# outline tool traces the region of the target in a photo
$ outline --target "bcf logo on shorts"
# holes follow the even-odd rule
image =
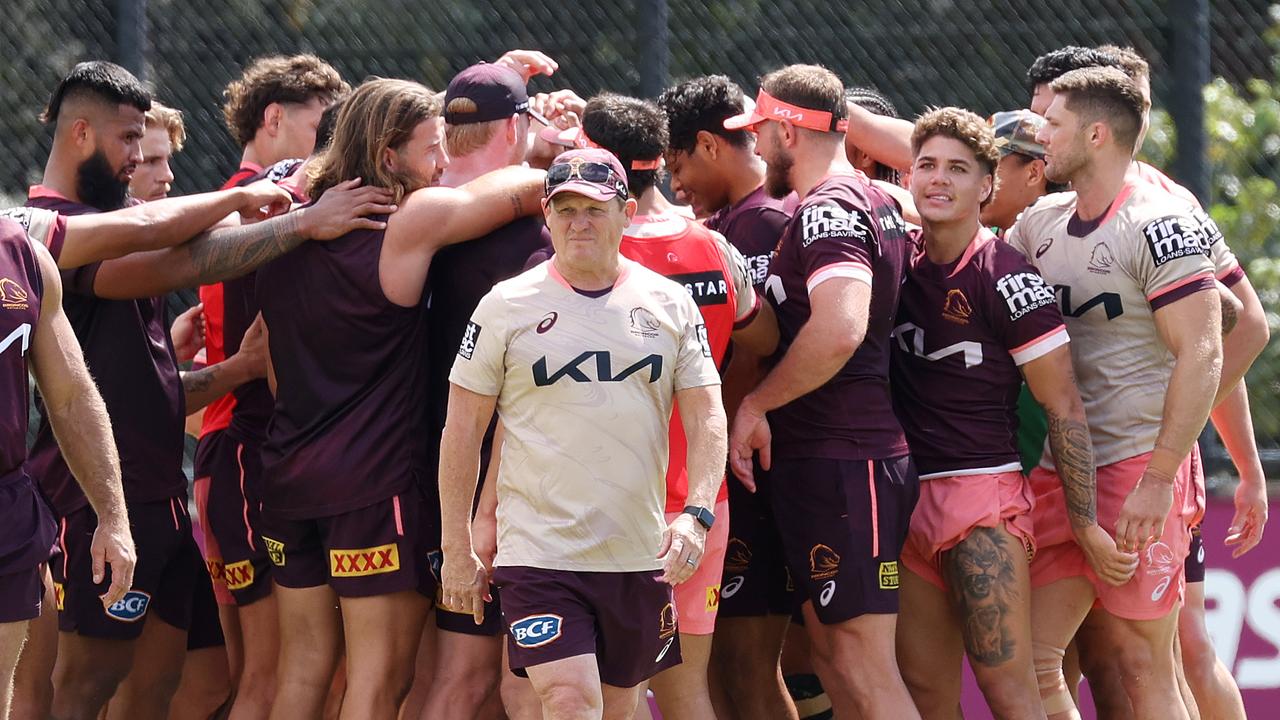
[[[135,622],[142,618],[147,612],[151,598],[150,594],[142,591],[130,590],[123,598],[113,604],[105,610],[107,615],[117,620],[130,623]]]
[[[510,631],[517,645],[524,648],[534,648],[543,646],[555,641],[561,636],[563,617],[553,614],[540,614],[525,617],[511,624]]]

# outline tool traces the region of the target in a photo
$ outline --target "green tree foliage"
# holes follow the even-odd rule
[[[1280,77],[1280,62],[1276,64],[1272,79],[1252,79],[1238,87],[1219,77],[1204,88],[1211,183],[1210,212],[1247,272],[1265,307],[1273,336],[1280,337],[1280,228],[1280,94],[1275,83]],[[1280,342],[1271,342],[1247,376],[1259,445],[1280,446]],[[1143,154],[1158,166],[1167,167],[1174,153],[1175,132],[1166,112],[1155,111]],[[1280,36],[1275,28],[1270,33],[1273,44]]]

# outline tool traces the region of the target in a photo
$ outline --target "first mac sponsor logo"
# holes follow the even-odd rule
[[[555,614],[539,614],[525,617],[511,624],[510,631],[517,645],[523,648],[534,648],[544,646],[553,642],[561,637],[563,617]]]

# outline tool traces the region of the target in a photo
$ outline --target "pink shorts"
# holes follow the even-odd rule
[[[713,508],[716,520],[707,536],[703,557],[693,576],[684,582],[673,587],[680,634],[709,635],[713,633],[720,600],[721,581],[729,533],[729,506],[727,500],[722,500]],[[665,513],[668,524],[678,517],[680,513]]]
[[[1185,587],[1184,562],[1190,547],[1192,526],[1200,520],[1204,509],[1203,495],[1195,492],[1190,457],[1181,466],[1175,478],[1173,503],[1160,539],[1146,547],[1139,555],[1139,566],[1130,582],[1115,588],[1099,580],[1076,543],[1070,527],[1061,481],[1056,472],[1038,466],[1029,477],[1036,497],[1033,518],[1039,551],[1031,566],[1032,587],[1040,587],[1064,578],[1084,576],[1094,585],[1098,605],[1111,614],[1124,619],[1149,620],[1165,617],[1181,601]],[[1116,523],[1124,502],[1145,471],[1150,452],[1097,468],[1099,525],[1114,536]]]
[[[219,546],[216,539],[206,523],[209,493],[210,477],[197,478],[193,486],[199,522],[193,523],[193,534],[202,554],[211,579],[215,597],[219,605],[236,605],[234,598],[226,584],[225,566]]]
[[[1002,522],[1008,531],[1023,542],[1029,560],[1035,553],[1035,542],[1031,515],[1035,500],[1028,480],[1018,471],[937,477],[921,481],[920,496],[913,513],[901,560],[907,569],[939,588],[946,589],[941,572],[941,555],[967,538],[975,528],[998,527]]]

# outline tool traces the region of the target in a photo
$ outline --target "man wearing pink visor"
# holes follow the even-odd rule
[[[888,387],[889,343],[906,261],[907,236],[896,203],[849,164],[842,145],[847,115],[842,82],[820,65],[791,65],[764,76],[754,111],[724,120],[726,129],[753,128],[757,134],[756,152],[767,162],[766,190],[776,198],[794,191],[802,198],[780,241],[765,287],[779,324],[781,348],[772,371],[742,401],[732,424],[730,461],[735,473],[751,486],[752,456],[758,449],[762,468],[771,471],[771,503],[787,566],[804,601],[805,626],[813,642],[814,663],[838,717],[918,718],[897,666],[894,646],[898,607],[899,558],[919,489],[901,426],[894,415]]]

